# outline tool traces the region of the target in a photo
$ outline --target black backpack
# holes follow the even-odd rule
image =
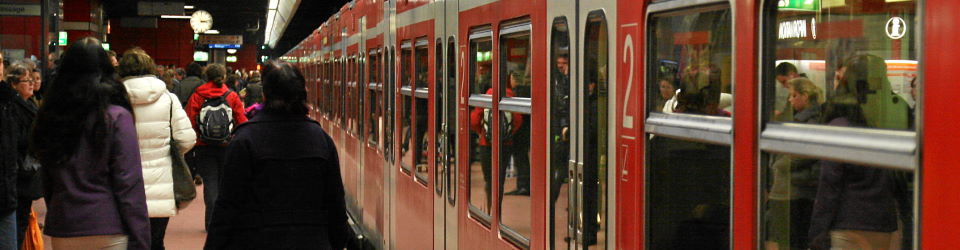
[[[226,99],[232,91],[229,90],[221,96],[207,99],[206,98],[201,106],[197,121],[200,132],[200,138],[204,143],[212,145],[224,145],[229,142],[234,122],[233,111]]]
[[[513,131],[513,116],[511,112],[505,112],[500,117],[501,127],[500,125],[501,135],[501,141],[506,142],[512,141]],[[482,127],[484,131],[484,135],[488,142],[493,142],[493,137],[492,124],[494,112],[488,108],[483,109]]]

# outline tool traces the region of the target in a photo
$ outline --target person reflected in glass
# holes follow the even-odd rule
[[[530,196],[530,159],[529,155],[530,149],[530,123],[529,119],[524,119],[518,114],[517,116],[521,117],[522,121],[516,130],[516,134],[511,136],[514,147],[511,151],[503,151],[512,158],[516,173],[517,180],[515,189],[504,194],[515,195]],[[523,76],[521,72],[513,71],[509,75],[509,83],[508,88],[512,88],[516,95],[522,97],[530,97],[530,85],[522,83]],[[501,172],[505,171],[505,166],[501,169]]]
[[[810,248],[815,249],[900,249],[902,227],[898,219],[898,205],[893,190],[895,186],[890,170],[833,161],[821,161],[821,168],[809,232]],[[829,99],[824,108],[823,121],[832,126],[886,128],[906,127],[905,107],[901,118],[894,110],[899,106],[892,99],[884,98],[873,99],[878,95],[890,97],[889,84],[887,77],[887,67],[884,59],[873,55],[857,55],[849,58],[839,65],[838,78],[835,84],[835,96]],[[878,113],[874,109],[885,108],[894,112]]]
[[[768,244],[774,244],[779,249],[807,249],[807,233],[809,229],[811,212],[816,191],[819,168],[817,160],[786,155],[773,155],[773,162],[771,166],[772,183],[768,196],[767,226],[768,230]],[[820,122],[820,109],[823,91],[807,78],[796,78],[788,81],[790,107],[793,111],[794,122],[815,124]]]
[[[710,64],[699,67],[688,67],[681,77],[681,88],[679,92],[676,96],[677,104],[672,112],[679,113],[725,116],[730,116],[730,113],[722,109],[720,104],[721,94],[721,73],[718,66]]]
[[[657,105],[654,110],[663,110],[668,106],[672,111],[673,105],[666,105],[669,104],[675,104],[676,102],[675,96],[676,96],[678,88],[677,83],[673,79],[667,78],[661,78],[658,82],[660,100],[657,103]]]
[[[774,115],[773,120],[778,121],[791,121],[794,110],[789,107],[789,103],[790,91],[789,93],[790,86],[789,81],[800,76],[796,67],[794,64],[787,62],[782,62],[775,67],[775,78],[777,82],[775,93],[776,94]]]
[[[550,176],[550,218],[552,222],[549,228],[551,237],[550,242],[555,242],[555,236],[556,204],[560,196],[561,188],[566,183],[568,178],[569,144],[568,132],[569,128],[569,98],[570,89],[569,62],[569,58],[567,54],[562,54],[556,57],[554,64],[551,91],[550,136],[551,140],[550,163],[550,167],[551,171]]]
[[[344,249],[349,236],[344,194],[336,145],[320,124],[307,116],[305,80],[301,72],[288,63],[272,61],[264,65],[263,82],[264,108],[256,117],[238,127],[230,144],[226,149],[224,166],[221,179],[220,194],[213,214],[205,249]]]

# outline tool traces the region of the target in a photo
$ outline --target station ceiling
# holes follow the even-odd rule
[[[243,35],[245,42],[249,43],[253,42],[259,46],[263,44],[265,27],[264,20],[266,16],[268,0],[184,0],[184,5],[194,5],[194,10],[185,10],[185,15],[189,15],[196,10],[206,10],[214,16],[213,28],[226,35]],[[320,23],[338,11],[348,0],[299,0],[300,3],[296,13],[273,50],[274,56],[287,51],[309,35],[318,27]],[[105,13],[108,18],[119,17],[138,17],[137,6],[139,1],[119,0],[103,0]],[[171,2],[160,0],[144,0],[150,2]]]

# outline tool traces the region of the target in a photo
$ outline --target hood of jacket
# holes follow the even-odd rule
[[[218,87],[211,82],[208,82],[195,89],[197,90],[194,93],[205,99],[207,99],[224,95],[229,89],[226,84],[222,84]]]
[[[147,104],[156,102],[158,100],[164,95],[168,93],[165,83],[161,80],[152,75],[146,75],[144,76],[139,76],[126,78],[122,81],[130,97],[131,103],[135,105],[140,104]]]

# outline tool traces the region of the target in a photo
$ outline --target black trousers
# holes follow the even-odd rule
[[[150,218],[151,234],[151,250],[165,250],[164,244],[165,232],[167,228],[169,221],[170,217],[166,217],[162,218]]]
[[[205,228],[209,229],[210,220],[214,210],[217,197],[219,193],[219,177],[224,160],[225,148],[220,146],[213,146],[206,145],[202,146],[198,146],[189,153],[187,155],[188,164],[197,171],[203,180],[203,197],[205,208]]]
[[[16,241],[18,246],[21,246],[25,239],[25,235],[29,220],[29,218],[33,200],[28,198],[18,198],[17,201],[16,217],[17,235]]]

